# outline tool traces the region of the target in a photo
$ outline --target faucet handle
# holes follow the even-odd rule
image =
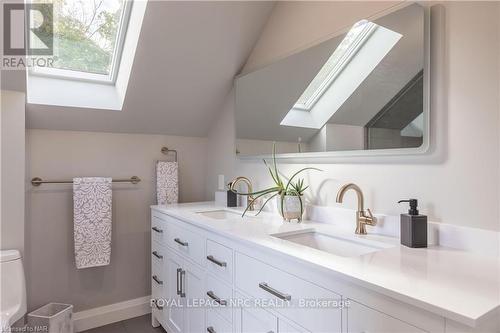
[[[372,225],[370,226],[376,225],[376,221],[370,209],[366,209],[366,214],[367,212],[366,216],[364,211],[363,214],[362,222],[367,225]]]

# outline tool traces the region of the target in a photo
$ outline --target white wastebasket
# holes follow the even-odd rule
[[[63,333],[74,333],[72,315],[73,309],[73,305],[57,303],[50,303],[28,314],[28,326],[31,332]]]

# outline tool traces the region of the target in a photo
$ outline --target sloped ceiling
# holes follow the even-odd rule
[[[35,105],[27,105],[27,127],[32,128],[137,133],[152,133],[189,136],[206,136],[215,116],[232,86],[234,76],[240,71],[257,40],[274,6],[274,2],[249,1],[245,2],[192,2],[150,1],[146,12],[123,109],[122,111],[69,108]]]

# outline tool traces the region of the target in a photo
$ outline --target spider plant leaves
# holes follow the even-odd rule
[[[255,196],[248,204],[242,215],[243,217],[256,200],[266,195],[272,194],[272,197],[267,198],[256,215],[260,214],[262,210],[271,199],[279,195],[279,207],[280,213],[284,218],[284,204],[286,195],[291,195],[298,196],[300,201],[301,213],[303,213],[303,203],[301,197],[303,193],[309,186],[304,186],[304,179],[300,179],[293,183],[293,181],[298,175],[307,170],[312,170],[321,171],[323,170],[313,167],[309,167],[303,168],[294,173],[287,181],[286,186],[278,170],[276,155],[276,142],[273,143],[272,158],[272,165],[270,165],[264,158],[263,161],[268,170],[269,174],[270,174],[275,186],[259,191],[248,193],[240,193],[234,190],[235,193],[248,196]]]
[[[293,179],[301,173],[307,170],[311,170],[322,171],[321,169],[313,167],[305,167],[307,168],[303,168],[293,174],[290,178],[285,188],[285,191],[288,191],[289,188],[291,183],[292,183]]]
[[[279,192],[278,193],[278,188],[270,188],[266,190],[259,191],[260,194],[259,194],[251,200],[250,201],[247,205],[247,206],[242,215],[243,218],[247,212],[251,206],[252,206],[255,201],[264,196],[271,193],[276,192],[275,194],[276,196]],[[267,204],[267,201],[269,201],[268,199],[266,202]],[[263,205],[264,207],[265,205],[265,204]],[[260,211],[259,212],[260,214]]]
[[[281,188],[277,187],[272,187],[262,190],[253,192],[249,192],[245,193],[239,192],[235,190],[233,190],[233,192],[240,195],[249,196],[253,196],[263,194],[261,193],[272,191],[270,192],[281,190]]]
[[[276,157],[276,144],[274,141],[273,146],[273,159],[274,173],[277,180],[280,186],[281,185],[282,187],[283,183],[280,178],[277,166]]]
[[[279,176],[277,178],[275,175],[272,168],[269,166],[265,160],[264,161],[263,159],[264,163],[268,169],[271,176],[274,182],[277,186],[283,187],[283,184],[280,179]]]
[[[274,194],[265,201],[259,210],[256,214],[256,216],[260,214],[261,213],[263,209],[269,201],[278,195],[280,194],[278,193],[276,193]]]

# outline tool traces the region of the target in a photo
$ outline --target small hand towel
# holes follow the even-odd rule
[[[73,178],[73,185],[74,215],[74,244],[76,265],[78,269],[85,268],[109,265],[111,253],[112,210],[112,179],[101,177],[88,177],[86,178]]]
[[[178,202],[178,162],[157,161],[156,168],[156,174],[157,202],[158,205],[173,204]]]

